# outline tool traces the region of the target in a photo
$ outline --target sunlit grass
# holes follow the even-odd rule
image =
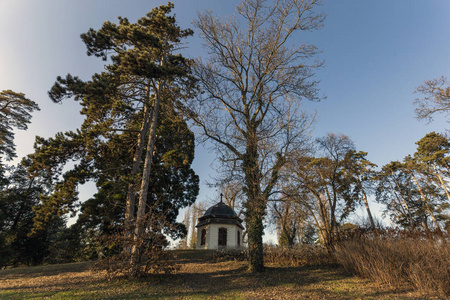
[[[181,268],[177,274],[163,275],[134,280],[124,279],[115,279],[108,281],[106,274],[97,273],[90,270],[90,263],[81,263],[0,270],[0,299],[39,299],[43,298],[56,299],[301,299],[305,298],[320,299],[420,299],[420,295],[413,293],[410,289],[398,290],[388,286],[381,286],[368,280],[346,275],[343,269],[335,267],[313,266],[306,266],[288,267],[274,263],[269,263],[266,272],[258,274],[247,273],[247,263],[243,261],[214,261],[208,256],[202,259],[202,255],[197,252],[192,252],[179,256]]]

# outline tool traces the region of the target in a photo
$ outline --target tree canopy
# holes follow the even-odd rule
[[[437,79],[427,80],[421,85],[417,87],[415,92],[422,95],[424,97],[416,98],[415,103],[417,107],[415,111],[416,115],[419,120],[423,120],[432,121],[435,114],[443,113],[447,116],[450,110],[450,87],[447,78],[443,77]]]
[[[15,149],[13,127],[22,130],[26,130],[30,121],[32,111],[40,110],[37,104],[33,101],[25,97],[24,93],[19,93],[9,90],[0,91],[0,159],[5,158],[6,160],[10,160],[16,156]]]
[[[195,24],[204,40],[210,56],[208,61],[197,60],[194,71],[204,92],[191,106],[193,122],[199,127],[200,135],[215,142],[220,158],[232,176],[239,176],[244,183],[244,189],[247,199],[244,204],[250,257],[249,270],[256,271],[263,271],[263,220],[266,210],[267,202],[277,181],[279,170],[283,165],[287,156],[293,149],[301,147],[309,120],[308,115],[301,111],[300,103],[302,99],[319,100],[316,82],[313,78],[315,69],[321,65],[313,60],[318,51],[315,46],[296,40],[296,32],[317,30],[323,26],[324,15],[316,10],[321,1],[314,0],[286,1],[271,2],[260,0],[244,0],[236,8],[237,16],[233,18],[218,18],[210,12],[201,13]]]
[[[190,61],[175,52],[180,39],[191,35],[193,31],[179,29],[174,16],[170,15],[173,3],[155,8],[136,23],[131,23],[125,18],[119,18],[119,25],[106,21],[100,30],[91,29],[81,36],[87,47],[88,54],[111,60],[102,73],[94,74],[91,80],[85,81],[69,74],[65,78],[59,77],[49,93],[50,98],[57,103],[67,98],[73,98],[81,102],[81,113],[86,117],[80,129],[75,132],[59,133],[51,139],[36,138],[35,153],[30,156],[33,161],[30,171],[34,172],[44,170],[53,176],[55,182],[53,194],[42,198],[43,204],[39,207],[35,220],[36,228],[43,227],[52,216],[63,214],[76,208],[77,186],[89,180],[95,180],[99,191],[91,200],[83,204],[83,219],[95,225],[105,222],[113,226],[122,226],[126,235],[135,241],[129,246],[133,248],[133,273],[137,273],[137,261],[142,255],[143,248],[141,235],[145,228],[152,228],[145,219],[147,215],[159,216],[159,225],[153,224],[154,230],[179,235],[185,231],[182,225],[175,222],[179,209],[194,202],[198,192],[198,178],[190,167],[194,157],[194,138],[182,114],[183,99],[190,96],[192,81],[190,74]],[[64,169],[71,161],[74,165],[69,171]],[[106,215],[86,215],[100,212]],[[139,197],[138,206],[134,198]]]

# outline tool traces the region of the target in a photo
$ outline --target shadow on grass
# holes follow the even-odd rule
[[[381,299],[379,298],[411,299],[411,297],[396,294],[395,290],[390,289],[378,290],[377,288],[365,289],[365,282],[348,275],[341,268],[307,267],[277,267],[267,268],[264,273],[247,273],[247,265],[243,263],[234,263],[232,268],[224,270],[210,270],[194,272],[181,272],[177,274],[154,276],[132,282],[122,282],[126,285],[130,285],[130,289],[125,288],[107,297],[109,299],[200,299],[208,298],[239,299],[300,299],[307,298],[318,299],[354,299],[358,298]],[[145,287],[136,292],[136,285]],[[218,268],[225,267],[219,263]]]
[[[91,268],[92,262],[79,262],[75,263],[71,263],[50,265],[37,266],[27,267],[20,267],[0,270],[0,275],[3,279],[6,277],[10,279],[27,277],[28,278],[32,278],[44,276],[49,276],[60,275],[66,273],[75,273],[87,271]]]
[[[179,273],[156,275],[133,280],[123,278],[110,281],[97,277],[92,273],[85,273],[89,268],[89,263],[61,265],[53,267],[47,266],[31,270],[24,269],[4,270],[0,272],[0,277],[4,276],[7,270],[9,280],[15,277],[25,280],[24,285],[7,288],[4,292],[0,292],[0,297],[8,297],[14,299],[45,297],[53,297],[59,299],[200,299],[208,298],[239,299],[350,299],[362,298],[377,299],[422,299],[406,295],[410,290],[398,291],[386,287],[380,288],[368,282],[346,274],[341,268],[325,266],[289,267],[267,267],[264,273],[248,273],[246,262],[214,262],[206,260],[192,252],[182,254],[178,261],[182,267]],[[56,276],[43,279],[38,276]],[[60,278],[61,273],[66,274],[66,278]]]
[[[250,296],[245,294],[249,292],[256,296],[263,290],[278,289],[282,293],[284,288],[288,287],[294,291],[301,290],[304,286],[314,285],[320,282],[334,281],[339,279],[349,277],[340,269],[315,269],[310,267],[306,268],[267,268],[265,272],[261,273],[247,273],[247,265],[244,263],[237,268],[226,270],[203,272],[182,272],[175,274],[147,278],[158,292],[153,291],[143,292],[139,297],[141,299],[148,297],[165,299],[170,298],[204,297],[245,298]],[[114,295],[119,298],[137,297],[135,293],[125,293]]]
[[[213,259],[215,251],[216,250],[172,250],[171,253],[178,264],[195,263],[204,263],[209,262]]]

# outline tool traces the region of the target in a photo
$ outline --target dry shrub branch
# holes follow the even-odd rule
[[[271,264],[275,264],[286,267],[308,266],[331,265],[335,264],[334,257],[330,256],[326,248],[319,245],[301,244],[303,245],[299,245],[291,247],[267,247],[264,254],[265,262]]]
[[[150,274],[171,273],[176,272],[179,268],[172,256],[171,252],[165,249],[169,245],[161,229],[165,226],[173,226],[167,222],[158,214],[148,213],[145,218],[140,221],[146,223],[143,227],[145,229],[140,239],[136,240],[133,236],[126,234],[130,230],[121,230],[109,235],[101,236],[101,243],[103,246],[103,250],[99,255],[99,259],[94,266],[94,270],[105,270],[110,279],[123,276],[142,277]],[[138,250],[138,266],[134,265],[132,250],[135,246]]]
[[[264,251],[264,259],[265,263],[285,267],[313,266],[328,265],[333,265],[337,262],[329,253],[325,247],[319,245],[301,244],[303,245],[281,247],[277,246],[265,246]],[[241,261],[248,260],[248,250],[219,250],[214,252],[213,259],[217,261],[231,261],[229,260]]]

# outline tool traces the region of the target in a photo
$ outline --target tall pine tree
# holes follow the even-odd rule
[[[189,96],[190,90],[194,83],[190,75],[190,61],[178,54],[174,54],[181,39],[192,34],[191,30],[182,30],[177,26],[175,18],[169,15],[174,5],[170,3],[154,9],[136,23],[131,23],[125,18],[119,18],[119,25],[107,22],[97,31],[92,29],[81,37],[88,47],[88,54],[112,60],[105,72],[94,75],[90,81],[85,82],[69,74],[64,78],[59,77],[49,93],[50,97],[57,103],[66,98],[74,98],[81,101],[82,113],[87,117],[78,132],[59,133],[54,139],[45,140],[39,137],[35,146],[37,152],[31,156],[34,162],[31,170],[45,169],[59,180],[54,194],[46,198],[36,220],[36,224],[45,223],[46,216],[63,213],[74,208],[77,185],[91,179],[96,181],[100,191],[84,207],[85,211],[96,206],[92,202],[115,207],[119,212],[102,219],[126,227],[125,234],[136,242],[132,244],[132,273],[136,273],[141,250],[138,246],[145,225],[146,207],[154,207],[152,213],[162,215],[168,223],[174,223],[179,208],[194,202],[198,191],[198,178],[190,168],[194,154],[194,138],[181,115],[182,99]],[[63,174],[63,165],[75,160],[75,166]],[[137,206],[136,197],[140,200]],[[177,226],[181,231],[183,226]],[[111,219],[121,215],[118,219]]]

